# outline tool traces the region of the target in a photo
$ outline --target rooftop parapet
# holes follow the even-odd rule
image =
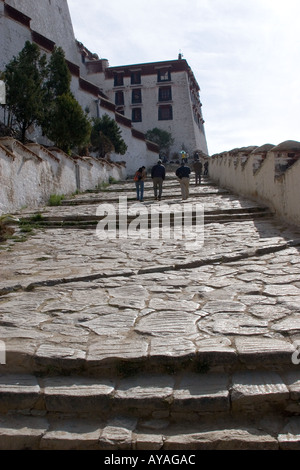
[[[253,158],[253,174],[254,174],[259,170],[269,151],[273,148],[274,148],[274,144],[270,144],[268,143],[254,149],[251,153],[251,154]]]
[[[300,157],[300,142],[290,140],[285,141],[271,149],[271,151],[275,156],[275,176],[279,176],[292,166]]]

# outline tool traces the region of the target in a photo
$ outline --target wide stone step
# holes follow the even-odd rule
[[[107,420],[65,417],[53,418],[39,416],[0,415],[0,450],[95,450],[110,451],[108,455],[111,459],[115,456],[110,452],[147,450],[156,451],[176,451],[177,457],[180,450],[188,451],[207,450],[298,450],[300,443],[300,417],[289,417],[285,419],[281,419],[275,416],[269,416],[265,419],[250,420],[246,423],[231,418],[212,421],[191,422],[183,419],[180,424],[168,425],[162,420],[139,421],[131,417],[116,415]],[[157,463],[158,454],[154,452],[147,457],[152,459],[149,463]],[[148,454],[142,454],[143,459]],[[117,459],[119,454],[114,454]],[[171,453],[168,458],[173,458]]]
[[[141,374],[130,377],[116,377],[112,378],[75,376],[38,377],[34,375],[18,374],[0,376],[0,413],[21,412],[25,414],[71,414],[77,416],[88,416],[106,419],[115,414],[126,414],[141,420],[161,419],[169,423],[180,422],[184,417],[196,420],[203,416],[238,416],[256,413],[261,414],[275,412],[287,415],[300,413],[300,370],[292,370],[284,372],[254,370],[254,371],[245,370],[230,374],[222,373],[184,374],[177,375],[163,374]]]
[[[112,195],[109,195],[109,192],[104,193],[102,197],[97,196],[81,198],[65,199],[61,201],[61,206],[65,206],[90,205],[94,205],[104,203],[110,203],[119,201],[120,194],[111,191]],[[214,196],[230,194],[228,190],[222,189],[210,189],[205,191],[200,192],[191,190],[190,193],[190,198],[188,201],[198,199],[200,200],[208,196]],[[181,195],[180,190],[168,192],[164,189],[162,198],[162,202],[177,199],[181,202]],[[144,201],[154,201],[154,196],[152,193],[152,187],[151,189],[151,193],[144,192]],[[127,195],[127,200],[134,202],[136,201],[136,195],[129,192]],[[146,188],[145,191],[149,190],[150,192],[150,188]]]
[[[281,370],[297,368],[297,365],[293,365],[293,357],[297,353],[296,348],[290,341],[278,340],[271,338],[239,338],[234,345],[228,346],[213,340],[209,340],[199,347],[198,351],[193,351],[189,344],[185,342],[181,345],[170,341],[164,343],[153,341],[150,352],[147,342],[121,341],[113,338],[109,341],[95,343],[88,351],[84,351],[83,345],[80,349],[52,344],[41,345],[35,351],[19,349],[15,346],[8,346],[6,352],[6,365],[1,366],[2,372],[46,375],[49,371],[58,375],[65,375],[76,374],[78,370],[83,374],[96,376],[107,377],[133,374],[139,371],[152,374],[158,372],[163,374],[171,372],[177,374],[182,370],[193,373],[214,372],[221,370],[230,373],[252,368],[259,368],[267,370]],[[153,324],[153,329],[160,330],[160,325]]]
[[[70,198],[65,198],[61,200],[61,206],[67,206],[85,205],[88,204],[92,205],[119,201],[120,196],[127,196],[127,200],[134,202],[136,201],[136,190],[134,182],[123,181],[117,184],[113,184],[104,189],[102,188],[87,190],[84,195],[80,195]],[[190,197],[200,199],[210,196],[225,195],[230,194],[230,191],[225,188],[218,187],[215,183],[208,180],[203,180],[201,185],[195,185],[192,181],[190,185]],[[181,191],[178,181],[171,176],[167,176],[167,178],[163,185],[163,196],[162,201],[168,201],[173,199],[177,199],[181,200]],[[154,201],[153,185],[152,181],[148,179],[144,185],[144,201]]]
[[[87,193],[93,193],[98,194],[103,192],[108,193],[113,193],[136,192],[135,182],[124,181],[109,185],[106,189],[101,188],[97,188],[91,189],[84,191]],[[175,189],[180,192],[179,182],[172,177],[167,177],[163,185],[163,190],[170,189]],[[196,188],[201,191],[201,189],[209,187],[213,188],[217,188],[217,184],[211,181],[202,180],[200,185],[195,185],[193,179],[190,184],[190,189],[192,190]],[[144,184],[144,189],[153,191],[153,184],[151,180],[147,179]]]
[[[44,216],[35,223],[34,216],[25,217],[21,219],[21,224],[38,224],[39,227],[50,228],[60,227],[75,228],[81,228],[90,229],[95,227],[101,220],[105,220],[106,216],[86,215],[76,214],[78,215]],[[252,207],[236,209],[228,209],[223,211],[217,210],[204,212],[203,220],[204,224],[219,223],[228,223],[240,220],[250,220],[258,218],[262,218],[273,217],[273,213],[267,208],[254,206]],[[157,226],[162,227],[164,222],[161,212],[155,222],[149,210],[148,219],[148,224],[149,228],[154,228],[154,222]],[[190,220],[193,226],[199,222],[199,217],[195,213],[191,213]],[[124,215],[120,219],[120,214],[116,213],[116,227],[118,229],[121,222],[124,227]],[[126,222],[128,226],[132,221],[136,219],[136,216],[126,214]],[[175,217],[174,212],[170,212],[169,217],[170,226],[174,225]],[[184,212],[184,216],[186,217],[186,212]]]

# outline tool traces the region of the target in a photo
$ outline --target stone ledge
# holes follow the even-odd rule
[[[42,345],[27,344],[27,337],[23,337],[25,342],[24,349],[17,350],[15,340],[10,347],[10,341],[6,340],[6,364],[0,365],[0,374],[18,374],[60,375],[88,375],[96,377],[120,377],[140,371],[146,373],[167,373],[171,371],[176,374],[180,371],[201,373],[212,372],[223,372],[230,373],[255,368],[266,370],[271,369],[279,371],[298,369],[292,362],[293,353],[297,352],[296,347],[290,340],[259,337],[238,337],[232,340],[231,344],[221,343],[218,337],[213,337],[203,340],[199,339],[196,344],[186,338],[182,338],[179,343],[179,334],[167,337],[159,336],[149,338],[141,334],[137,336],[135,342],[123,337],[103,338],[102,342],[75,344],[67,347],[45,342],[44,336],[29,335],[28,340],[37,341]]]
[[[0,413],[16,411],[32,414],[39,412],[45,414],[59,413],[107,417],[117,410],[122,413],[131,409],[132,415],[145,418],[165,417],[167,420],[186,415],[196,416],[213,414],[244,413],[252,413],[258,410],[285,410],[292,407],[294,412],[300,412],[299,400],[300,390],[300,371],[283,372],[261,371],[246,371],[229,374],[220,373],[167,375],[168,374],[142,374],[129,378],[111,380],[103,378],[79,377],[80,376],[39,378],[32,375],[0,375]]]
[[[147,429],[147,422],[143,427],[138,426],[137,420],[122,416],[117,416],[106,421],[64,418],[49,420],[39,417],[17,416],[1,416],[0,417],[0,450],[148,450],[178,451],[183,450],[264,450],[298,449],[300,440],[300,417],[287,419],[286,424],[274,417],[270,417],[269,426],[264,426],[259,420],[248,425],[243,425],[239,422],[231,419],[212,422],[208,421],[203,421],[199,424],[182,421],[181,425],[164,428],[158,426]],[[273,432],[268,429],[271,423]]]

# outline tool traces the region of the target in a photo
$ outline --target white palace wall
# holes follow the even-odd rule
[[[78,59],[78,54],[76,46],[74,32],[68,6],[67,0],[5,0],[5,3],[31,18],[30,24],[30,28],[43,36],[54,42],[58,47],[62,47],[64,49],[67,59],[72,62],[77,63]],[[20,51],[24,46],[24,44],[17,50]]]
[[[235,193],[252,199],[267,206],[279,217],[289,223],[300,226],[300,142],[288,141],[275,146],[269,145],[258,148],[248,148],[237,149],[212,156],[209,160],[209,174],[211,179],[219,184],[221,187],[229,189]]]

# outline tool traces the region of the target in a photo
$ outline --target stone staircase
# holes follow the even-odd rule
[[[297,351],[290,345],[267,337],[259,340],[251,338],[251,332],[248,337],[233,338],[234,348],[208,344],[196,353],[182,352],[178,344],[178,354],[137,355],[134,349],[134,338],[128,340],[127,355],[122,358],[109,352],[106,358],[91,357],[74,359],[51,352],[37,355],[31,349],[21,352],[8,372],[5,368],[0,378],[0,450],[74,450],[139,451],[259,450],[300,449],[300,367],[291,361],[292,354],[297,359]],[[255,204],[250,204],[244,208],[205,211],[205,223],[221,224],[238,220],[273,217],[270,211]],[[44,228],[62,227],[74,222],[74,227],[90,228],[100,220],[89,215],[77,215],[44,215],[39,224]],[[63,202],[64,206],[90,205],[103,200],[96,192],[93,198],[78,196],[72,200]],[[203,187],[206,194],[228,194],[207,182]],[[116,193],[124,191],[121,184],[114,188],[111,200],[115,200]],[[165,187],[166,197],[173,184],[170,179]],[[8,351],[9,357],[16,352]]]
[[[104,203],[117,203],[116,195],[121,196],[125,194],[129,203],[136,202],[135,188],[126,181],[117,185],[112,185],[105,190],[98,189],[94,190],[91,197],[89,197],[90,192],[86,192],[84,196],[78,196],[71,199],[63,199],[60,204],[64,207],[81,206],[94,206]],[[217,209],[209,208],[204,208],[204,224],[217,223],[223,223],[237,221],[250,220],[264,218],[273,216],[272,211],[267,207],[253,203],[244,207],[235,207]],[[104,216],[97,216],[95,212],[91,215],[87,215],[76,212],[69,215],[44,215],[36,222],[39,226],[44,228],[65,227],[83,228],[90,229],[95,227]],[[210,180],[206,179],[201,183],[201,193],[198,186],[191,186],[190,191],[191,200],[201,204],[203,199],[209,196],[225,196],[231,194],[226,189],[218,188]],[[181,196],[179,186],[177,181],[174,182],[174,178],[168,176],[163,188],[163,198],[162,203],[176,203],[181,202]],[[144,202],[153,202],[152,187],[152,183],[148,180],[145,185],[145,189]],[[30,215],[22,218],[24,223],[31,223],[36,220]],[[196,220],[196,215],[192,213],[192,223],[194,224]],[[134,217],[127,216],[128,224]],[[173,220],[173,214],[171,214],[171,224]]]
[[[168,373],[143,372],[142,367],[138,373],[128,377],[114,375],[114,377],[75,375],[24,374],[2,375],[0,382],[0,449],[54,449],[143,450],[258,450],[299,449],[300,417],[300,399],[299,370],[276,371],[242,369],[231,373],[222,371]]]

